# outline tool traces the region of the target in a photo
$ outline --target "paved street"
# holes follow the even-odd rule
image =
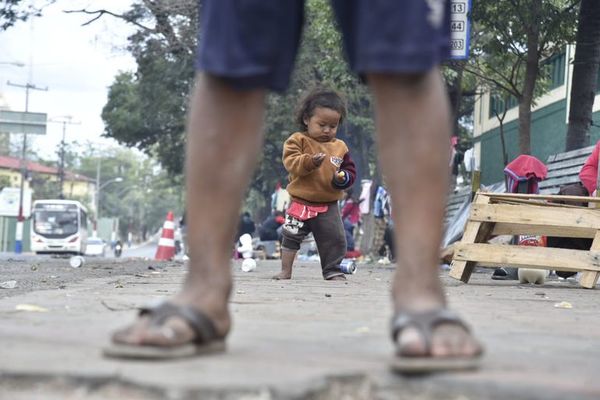
[[[224,355],[167,362],[118,361],[101,358],[100,350],[107,342],[110,332],[132,320],[135,307],[153,299],[171,295],[176,292],[186,269],[182,261],[162,263],[140,259],[88,260],[83,268],[69,271],[57,260],[39,263],[32,271],[33,262],[21,261],[18,267],[29,274],[64,275],[70,272],[76,277],[54,287],[49,283],[24,289],[0,289],[0,344],[0,399],[365,399],[600,399],[600,383],[596,377],[600,364],[600,326],[597,315],[598,291],[578,288],[576,283],[553,280],[541,287],[489,280],[491,269],[475,274],[468,285],[450,279],[442,272],[452,307],[467,317],[488,349],[483,368],[480,372],[438,375],[424,378],[407,378],[391,374],[386,366],[394,349],[389,341],[388,324],[390,315],[389,284],[393,269],[389,266],[359,265],[359,272],[346,283],[322,281],[318,264],[301,261],[295,271],[295,279],[288,282],[273,281],[269,277],[278,270],[278,261],[262,261],[254,273],[242,273],[237,262],[233,265],[236,283],[230,308],[234,318],[234,330],[228,341],[228,351]],[[42,307],[45,312],[19,311],[23,304]],[[555,303],[569,302],[573,308],[556,308]],[[10,261],[2,261],[2,272]],[[3,271],[1,281],[8,280]]]

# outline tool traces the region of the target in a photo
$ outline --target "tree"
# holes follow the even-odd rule
[[[47,0],[43,3],[24,0],[4,0],[2,5],[0,5],[0,31],[6,30],[14,25],[18,21],[24,21],[33,16],[40,16],[43,10],[46,6],[55,2],[55,0]]]
[[[508,155],[506,145],[504,127],[504,120],[508,111],[508,107],[502,107],[501,112],[497,109],[493,110],[496,117],[499,123],[499,132],[501,144],[503,165],[505,168],[508,164]],[[508,104],[508,98],[505,97],[502,101],[504,104]]]
[[[563,51],[566,44],[574,40],[575,25],[578,0],[509,0],[505,1],[487,0],[474,1],[472,15],[474,27],[473,49],[467,70],[486,82],[490,88],[502,91],[518,99],[519,121],[519,151],[523,154],[530,154],[531,109],[534,104],[534,99],[546,91],[548,86],[548,79],[544,65],[546,59]]]
[[[175,177],[182,173],[184,148],[184,124],[189,91],[193,82],[193,56],[196,45],[196,2],[189,0],[182,2],[160,2],[145,0],[139,2],[125,14],[117,15],[107,10],[76,10],[72,12],[84,12],[96,19],[104,15],[113,15],[134,25],[139,29],[130,39],[129,49],[137,60],[137,71],[121,73],[110,87],[108,102],[101,113],[106,125],[105,134],[128,146],[136,147],[153,156]],[[282,144],[296,128],[293,119],[296,102],[306,89],[316,85],[326,85],[345,93],[348,104],[348,118],[340,130],[340,136],[349,144],[361,177],[369,178],[378,175],[374,146],[371,97],[367,89],[348,68],[342,52],[342,41],[329,2],[325,0],[309,0],[306,4],[306,25],[290,87],[284,94],[270,94],[266,99],[265,140],[262,156],[247,195],[248,207],[254,211],[259,208],[258,216],[268,212],[268,200],[278,181],[284,185],[288,175],[281,162]],[[469,114],[465,108],[457,106],[457,119]],[[457,82],[467,81],[472,82],[472,77]]]
[[[94,179],[100,167],[100,184],[121,177],[122,181],[109,184],[101,189],[100,215],[104,217],[119,218],[122,238],[130,231],[141,236],[146,232],[154,232],[162,225],[168,211],[172,211],[177,215],[182,215],[182,183],[180,179],[172,179],[156,161],[133,150],[119,147],[101,148],[90,143],[78,144],[74,143],[70,149],[67,166],[69,170]],[[35,187],[36,198],[44,197],[56,197],[56,180],[44,180],[45,176],[32,176],[32,183]],[[92,196],[88,198],[76,198],[90,209],[96,208]],[[45,164],[55,166],[57,161],[39,161]]]
[[[596,0],[582,0],[580,9],[577,33],[577,38],[574,63],[573,64],[573,74],[571,91],[568,129],[566,137],[566,151],[574,150],[589,145],[589,131],[592,120],[592,113],[593,105],[596,94],[598,76],[600,65],[600,2]]]
[[[157,158],[172,176],[183,173],[183,165],[185,136],[184,136],[188,97],[194,76],[193,59],[196,45],[197,11],[196,1],[162,2],[144,0],[140,3],[134,4],[131,10],[119,16],[106,10],[79,10],[70,12],[83,12],[95,16],[90,22],[105,14],[116,16],[136,26],[139,30],[129,38],[130,43],[128,48],[137,61],[137,69],[136,73],[126,72],[119,75],[109,90],[108,101],[103,110],[102,115],[106,127],[104,135],[115,139],[120,143],[131,147],[135,147]]]
[[[8,187],[12,187],[12,182],[10,176],[2,175],[0,175],[0,192],[3,188]]]
[[[457,151],[463,153],[469,148],[473,146],[472,139],[473,113],[476,96],[480,93],[477,89],[479,82],[473,74],[465,73],[466,61],[451,61],[446,63],[442,70],[445,79],[450,100],[453,122],[452,135],[458,137]],[[466,171],[461,172],[466,175]]]

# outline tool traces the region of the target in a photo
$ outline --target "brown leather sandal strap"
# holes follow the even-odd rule
[[[395,343],[399,335],[403,330],[409,327],[413,327],[418,330],[424,339],[427,353],[430,353],[431,349],[433,330],[439,325],[446,323],[457,325],[469,332],[470,330],[463,320],[455,313],[447,309],[439,309],[435,310],[415,313],[411,312],[401,312],[392,318],[392,339]]]
[[[178,305],[168,302],[163,302],[158,305],[154,306],[140,308],[140,315],[147,315],[150,319],[150,324],[154,326],[162,326],[169,318],[176,317],[182,318],[191,327],[195,334],[195,343],[207,343],[216,339],[218,335],[214,324],[204,313],[189,306],[182,305]]]

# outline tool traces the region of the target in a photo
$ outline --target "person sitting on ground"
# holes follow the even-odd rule
[[[346,192],[346,197],[343,203],[341,214],[346,237],[347,247],[346,258],[355,258],[361,255],[360,251],[356,249],[356,240],[360,223],[360,201],[354,195],[353,188],[349,188]]]
[[[302,1],[247,0],[241,13],[232,0],[206,0],[202,3],[200,43],[197,65],[199,69],[191,98],[186,147],[186,196],[190,258],[186,278],[179,293],[157,306],[143,308],[134,323],[114,333],[111,346],[104,349],[105,356],[127,358],[178,358],[225,350],[225,340],[231,331],[232,319],[228,306],[233,284],[230,264],[231,244],[236,232],[237,215],[261,149],[261,133],[268,89],[284,91],[287,87],[303,24]],[[335,0],[331,3],[338,18],[351,68],[363,77],[372,89],[379,157],[391,195],[398,260],[392,286],[393,315],[390,331],[395,350],[390,367],[401,373],[429,372],[470,369],[479,366],[482,347],[462,320],[449,310],[438,272],[438,250],[441,242],[445,199],[448,188],[448,140],[451,129],[449,101],[439,65],[449,55],[450,31],[450,3],[415,0],[349,1]]]
[[[389,195],[386,189],[383,185],[376,185],[375,193],[373,203],[373,223],[374,221],[373,235],[370,252],[370,258],[377,260],[381,255],[380,251],[383,246],[385,246],[385,232],[388,225],[390,213],[390,202]]]
[[[281,241],[281,227],[285,221],[284,214],[283,212],[275,210],[274,212],[265,219],[259,227],[258,231],[259,235],[259,239],[262,241]]]
[[[395,252],[394,235],[394,225],[393,220],[390,219],[386,227],[384,235],[384,244],[389,261],[395,262],[396,256]]]
[[[281,248],[282,270],[273,279],[291,279],[294,260],[303,240],[312,232],[319,252],[323,278],[327,280],[346,280],[340,266],[346,252],[346,240],[338,203],[344,193],[354,182],[356,174],[355,166],[346,144],[336,137],[338,126],[343,122],[346,115],[346,106],[338,93],[330,89],[316,88],[308,93],[301,101],[296,118],[301,131],[292,134],[284,144],[282,161],[290,176],[287,190],[292,200],[286,212],[286,218],[282,232],[283,239]]]
[[[579,182],[572,184],[561,186],[558,195],[571,196],[596,196],[598,173],[598,168],[600,149],[600,141],[598,141],[589,157],[586,160],[579,173]],[[590,250],[593,240],[594,239],[588,238],[557,237],[547,236],[547,247],[580,250]],[[568,271],[560,271],[556,270],[556,275],[565,279],[574,276],[578,272]],[[584,207],[588,206],[588,202],[567,202],[561,201],[560,203]]]

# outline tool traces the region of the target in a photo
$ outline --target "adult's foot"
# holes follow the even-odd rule
[[[140,315],[132,324],[114,333],[111,341],[116,344],[139,346],[176,347],[194,342],[197,338],[193,327],[183,318],[177,315],[169,317],[160,324],[152,323],[150,315]],[[227,293],[215,293],[211,294],[198,288],[197,293],[204,293],[204,295],[188,294],[189,290],[185,290],[169,301],[171,304],[190,307],[202,313],[213,323],[217,338],[225,338],[229,332],[231,325],[231,319],[227,307]]]
[[[348,279],[343,275],[334,275],[334,276],[327,278],[326,279],[326,280],[331,281],[345,281]]]
[[[480,355],[483,351],[482,347],[463,322],[453,313],[445,309],[440,309],[416,313],[400,313],[394,324],[394,329],[398,329],[396,339],[397,355],[404,357],[472,357]]]

